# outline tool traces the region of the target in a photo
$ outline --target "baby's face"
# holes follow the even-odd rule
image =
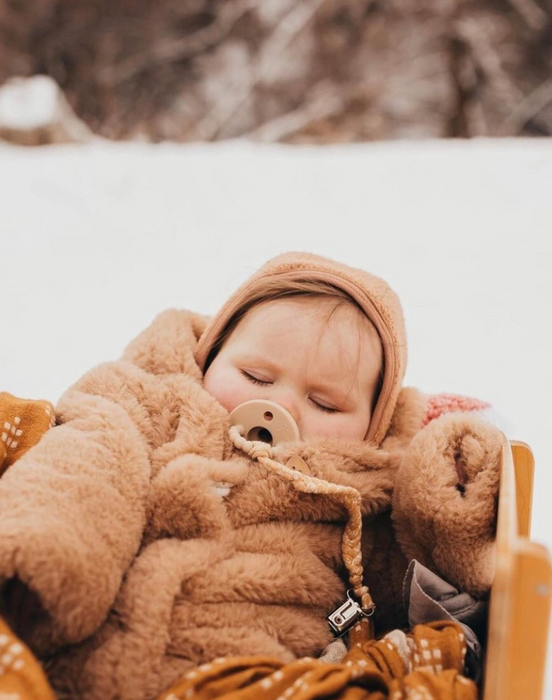
[[[329,298],[298,297],[267,302],[252,308],[244,317],[226,341],[205,374],[203,387],[229,411],[248,400],[261,399],[274,401],[288,410],[296,421],[302,439],[323,437],[364,440],[370,422],[372,405],[382,365],[382,348],[376,333],[350,304],[343,304],[336,309],[336,300]]]

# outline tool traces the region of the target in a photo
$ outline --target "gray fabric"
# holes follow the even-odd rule
[[[318,659],[322,662],[329,663],[341,663],[347,652],[347,645],[340,639],[331,642],[329,645],[328,644]]]
[[[466,673],[477,682],[481,679],[483,650],[480,637],[484,637],[487,614],[487,602],[476,599],[466,593],[460,592],[453,586],[425,567],[416,560],[412,560],[409,565],[403,583],[403,599],[408,615],[409,625],[423,624],[434,621],[447,620],[454,620],[460,623],[465,633],[468,649],[466,660]]]

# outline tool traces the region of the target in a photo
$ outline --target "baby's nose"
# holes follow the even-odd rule
[[[300,413],[297,400],[292,391],[280,389],[274,389],[266,399],[273,401],[288,411],[291,415],[296,423],[299,424],[300,417]]]

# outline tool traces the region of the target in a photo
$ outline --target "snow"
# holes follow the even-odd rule
[[[3,338],[0,347],[0,389],[22,396],[56,401],[65,388],[96,363],[118,358],[126,344],[165,307],[183,307],[212,314],[238,284],[270,257],[288,250],[310,250],[364,268],[386,279],[402,299],[408,331],[409,361],[406,382],[425,391],[467,394],[491,402],[507,423],[509,437],[529,443],[536,459],[532,537],[552,549],[552,522],[548,500],[552,484],[552,419],[548,401],[552,388],[552,239],[552,140],[498,139],[462,141],[413,141],[317,147],[265,145],[241,141],[188,145],[122,143],[30,148],[0,146],[0,284]],[[547,698],[552,700],[552,677],[548,677]]]
[[[12,129],[30,130],[50,124],[55,120],[60,91],[55,82],[46,76],[39,75],[29,78],[15,78],[3,85],[0,91],[0,127]]]

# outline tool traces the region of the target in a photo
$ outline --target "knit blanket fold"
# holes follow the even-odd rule
[[[271,700],[281,697],[292,700],[311,700],[327,698],[330,691],[339,700],[407,700],[422,696],[428,700],[474,700],[478,697],[476,685],[462,674],[466,645],[461,626],[450,621],[416,625],[411,631],[394,630],[377,641],[359,642],[338,662],[303,657],[286,663],[276,657],[252,655],[227,658],[221,657],[190,671],[159,696],[157,700],[212,700],[256,700],[260,697]],[[30,700],[54,700],[54,693],[39,662],[0,617],[0,651],[3,661],[0,677],[0,697]]]
[[[55,415],[54,406],[48,401],[23,399],[6,392],[0,392],[0,476],[6,471],[9,466],[19,459],[32,447],[37,443],[45,432],[55,424]]]
[[[325,663],[319,659],[301,658],[286,664],[271,657],[247,656],[217,659],[188,673],[176,684],[160,696],[159,700],[213,700],[256,700],[261,697],[265,700],[322,700],[329,697],[339,700],[400,700],[476,700],[478,696],[477,685],[462,674],[466,648],[465,637],[459,624],[451,622],[435,622],[425,625],[417,625],[409,632],[395,630],[381,639],[356,644],[340,663]]]

